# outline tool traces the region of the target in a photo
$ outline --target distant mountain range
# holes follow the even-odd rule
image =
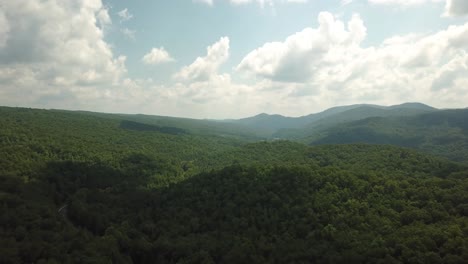
[[[418,149],[435,155],[439,155],[457,161],[468,161],[468,109],[455,109],[443,110],[419,103],[407,103],[393,106],[384,106],[364,104],[338,107],[331,108],[322,112],[297,118],[263,114],[248,118],[230,121],[255,131],[259,135],[276,140],[284,139],[297,141],[311,145],[360,143],[379,144],[388,144]]]
[[[229,120],[231,122],[242,125],[254,130],[261,135],[269,137],[289,138],[289,134],[295,134],[289,129],[304,129],[309,130],[317,126],[329,126],[340,123],[358,120],[370,117],[401,116],[407,116],[436,111],[437,109],[421,103],[404,103],[404,104],[389,106],[383,106],[367,104],[360,104],[334,107],[321,112],[299,117],[288,117],[280,115],[269,115],[264,113],[251,117],[235,120]]]
[[[303,132],[302,136],[299,140],[313,145],[332,144],[362,143],[381,144],[390,144],[399,146],[415,148],[430,153],[443,156],[456,161],[468,161],[468,109],[460,109],[456,110],[441,110],[417,115],[407,116],[373,117],[355,121],[341,123],[330,127],[320,128]]]
[[[145,115],[110,114],[78,111],[50,110],[29,110],[33,112],[42,112],[69,118],[101,118],[117,124],[117,129],[147,133],[156,133],[170,135],[178,135],[210,137],[215,137],[221,140],[237,140],[238,144],[263,140],[290,140],[310,145],[360,143],[379,144],[388,144],[413,148],[436,155],[442,156],[457,161],[468,162],[468,109],[439,109],[420,103],[406,103],[398,105],[385,106],[362,104],[334,107],[321,112],[300,117],[288,117],[279,115],[260,114],[252,117],[234,120],[205,120]],[[28,109],[0,107],[0,111],[13,115],[18,111],[29,111]]]

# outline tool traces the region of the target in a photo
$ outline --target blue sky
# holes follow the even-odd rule
[[[352,1],[286,0],[176,0],[172,1],[48,0],[0,0],[0,105],[149,114],[203,118],[239,118],[264,112],[295,116],[304,115],[338,105],[369,103],[388,105],[412,101],[417,101],[444,108],[467,107],[468,97],[468,0],[356,0]]]

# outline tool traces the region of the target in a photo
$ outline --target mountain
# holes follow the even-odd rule
[[[280,115],[271,115],[263,113],[255,116],[236,120],[207,120],[138,114],[134,115],[126,114],[110,114],[81,111],[75,111],[77,113],[117,120],[128,122],[135,122],[144,125],[156,126],[164,130],[184,130],[184,132],[201,135],[213,135],[254,140],[269,138],[281,138],[294,139],[298,133],[295,129],[302,131],[307,130],[314,127],[361,119],[372,116],[410,115],[437,110],[429,106],[418,103],[407,103],[390,107],[366,104],[359,104],[355,105],[334,107],[321,112],[300,117],[288,117]],[[54,110],[59,112],[62,110]]]
[[[415,115],[428,112],[429,111],[433,111],[433,109],[423,109],[419,108],[394,106],[384,108],[372,106],[359,106],[349,110],[334,114],[325,118],[320,119],[313,123],[306,125],[305,129],[318,126],[331,125],[363,119],[371,117],[403,116],[408,116]]]
[[[164,130],[176,130],[195,135],[205,135],[220,136],[228,138],[238,138],[238,139],[254,141],[264,139],[264,135],[259,135],[259,133],[251,128],[244,126],[228,122],[224,122],[217,120],[212,120],[196,119],[175,117],[151,115],[139,114],[112,114],[95,112],[83,111],[48,110],[47,110],[40,110],[39,112],[44,113],[49,112],[50,114],[55,113],[60,113],[73,116],[84,116],[95,117],[114,121],[120,123],[121,127],[132,128],[128,124],[133,123],[133,127],[142,126],[153,126],[152,130],[156,130],[156,128]],[[0,107],[0,111],[13,111],[14,108]],[[30,109],[34,111],[36,109]]]
[[[279,129],[286,127],[299,127],[301,123],[301,120],[296,118],[287,117],[280,115],[271,115],[263,113],[258,115],[251,117],[231,121],[232,123],[241,125],[252,129],[260,133],[260,134],[264,134],[268,135],[273,133]]]
[[[351,122],[343,123],[317,130],[302,139],[304,142],[308,142],[315,145],[320,144],[341,144],[361,142],[361,143],[384,144],[389,144],[415,148],[430,153],[443,156],[458,161],[468,162],[468,110],[464,109],[457,110],[444,110],[432,112],[411,116],[403,116],[373,117]]]
[[[298,117],[288,117],[280,115],[271,115],[264,113],[251,117],[235,120],[231,120],[231,122],[243,125],[262,132],[265,133],[273,133],[280,129],[291,128],[300,128],[305,125],[329,116],[333,115],[353,109],[363,105],[351,105],[349,106],[340,106],[331,108],[319,113]]]
[[[390,106],[386,108],[391,109],[400,108],[413,109],[425,110],[429,111],[433,110],[437,110],[436,108],[420,103],[416,102],[412,102],[410,103],[405,103],[398,105]]]
[[[434,108],[420,103],[405,103],[400,105],[388,106],[383,106],[367,104],[360,104],[345,106],[334,107],[321,112],[300,117],[287,117],[279,115],[269,115],[264,113],[256,116],[237,120],[230,121],[249,128],[264,136],[276,138],[295,138],[302,133],[303,130],[311,130],[318,126],[327,126],[344,122],[363,119],[368,117],[381,116],[400,116],[413,115],[438,110]]]
[[[386,107],[370,105],[357,105],[355,107],[348,110],[329,115],[325,118],[321,118],[300,128],[292,129],[281,129],[274,133],[273,137],[277,138],[298,139],[316,133],[332,126],[358,120],[365,119],[371,117],[409,116],[412,116],[424,113],[432,112],[437,110],[428,106],[416,104],[403,104],[394,106]]]

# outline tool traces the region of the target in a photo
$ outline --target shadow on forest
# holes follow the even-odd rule
[[[318,140],[312,143],[312,145],[340,144],[362,143],[373,144],[387,144],[405,147],[417,148],[419,146],[424,142],[424,138],[420,137],[405,137],[398,135],[380,133],[370,128],[364,126],[362,127],[358,126],[346,131],[337,131]]]
[[[269,167],[233,165],[220,170],[201,173],[189,178],[174,178],[183,171],[179,164],[141,154],[132,154],[121,160],[110,163],[61,161],[48,163],[31,184],[23,184],[44,192],[50,201],[39,205],[36,199],[41,197],[27,190],[28,198],[23,197],[22,204],[12,198],[5,203],[13,209],[2,214],[2,224],[12,230],[8,237],[25,237],[21,245],[28,254],[21,257],[22,262],[37,262],[42,259],[57,259],[59,263],[72,262],[86,262],[83,257],[102,263],[109,259],[116,263],[274,263],[299,263],[307,261],[321,263],[373,263],[387,258],[393,262],[410,262],[413,257],[430,263],[426,252],[434,252],[437,264],[448,257],[462,261],[456,241],[464,240],[464,233],[457,229],[457,222],[468,214],[464,193],[466,186],[463,168],[432,166],[450,173],[460,171],[460,177],[441,178],[423,171],[431,162],[417,159],[408,152],[394,152],[395,158],[375,158],[389,169],[385,177],[374,173],[376,169],[366,168],[364,174],[361,170],[326,166],[313,169],[306,166]],[[398,167],[423,176],[400,175],[390,165],[404,161],[418,161],[419,167]],[[144,188],[159,174],[173,180],[156,188]],[[67,221],[55,210],[67,203]],[[430,247],[412,250],[416,238],[418,244],[427,241]],[[334,160],[334,155],[316,153],[314,160],[324,155]],[[409,253],[402,255],[396,245],[402,245]],[[352,157],[356,156],[356,148],[352,148],[348,155]],[[13,220],[3,220],[4,215],[18,217]],[[2,190],[11,190],[11,183],[2,186]],[[362,147],[361,151],[369,154],[370,147]],[[66,260],[69,252],[74,256],[74,260]],[[12,248],[5,247],[4,252],[14,252]]]
[[[42,185],[42,189],[48,190],[48,196],[54,200],[56,206],[67,205],[67,216],[74,225],[83,227],[97,235],[103,235],[108,227],[127,218],[131,219],[130,215],[134,214],[139,209],[145,206],[151,192],[147,189],[143,188],[150,179],[151,175],[159,170],[167,169],[164,163],[144,155],[138,154],[133,154],[113,165],[100,162],[75,162],[71,161],[49,162],[44,170],[39,173],[38,184]]]
[[[181,134],[187,134],[189,133],[185,130],[180,128],[174,127],[163,127],[155,125],[140,123],[132,121],[124,120],[120,122],[120,128],[129,130],[140,131],[154,131],[166,134],[178,135]]]

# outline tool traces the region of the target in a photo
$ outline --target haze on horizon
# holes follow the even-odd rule
[[[213,0],[183,1],[35,0],[0,0],[0,105],[109,112],[132,113],[200,118],[239,118],[264,113],[298,116],[319,112],[333,106],[363,103],[385,105],[393,105],[408,102],[421,102],[437,108],[466,108],[468,99],[468,0],[338,0],[330,1],[304,0]]]

